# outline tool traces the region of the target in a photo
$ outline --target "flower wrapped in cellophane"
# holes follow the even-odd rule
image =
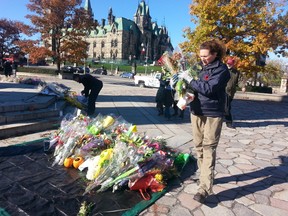
[[[89,120],[89,118],[82,115],[75,117],[73,117],[69,116],[63,119],[61,123],[61,127],[58,131],[54,136],[58,137],[58,138],[55,149],[54,154],[55,159],[53,164],[51,165],[53,166],[56,164],[63,165],[65,158],[69,157],[73,154],[78,143],[82,136],[87,133],[87,123]]]
[[[158,62],[164,66],[166,70],[170,71],[171,77],[171,78],[176,74],[183,72],[187,73],[188,75],[194,79],[197,79],[199,73],[202,67],[198,64],[193,64],[191,67],[187,62],[187,56],[183,56],[183,54],[179,52],[170,53],[168,52],[164,52],[164,53],[161,57]],[[189,85],[185,79],[180,78],[172,87],[174,88],[178,97],[178,101],[177,106],[182,110],[184,110],[189,103],[193,101],[195,96],[193,90]]]
[[[85,96],[78,94],[74,91],[69,91],[71,92],[67,92],[64,96],[64,99],[71,104],[71,105],[76,107],[82,110],[86,110],[86,108],[87,110],[88,100]]]
[[[165,51],[162,55],[158,61],[159,65],[160,64],[172,74],[172,75],[178,73],[180,68],[179,61],[179,59],[182,57],[178,56],[182,54],[174,53],[174,56],[171,52]]]
[[[176,161],[180,153],[166,146],[166,142],[161,136],[150,138],[148,136],[137,133],[137,126],[128,122],[121,116],[117,116],[113,114],[105,115],[100,114],[94,118],[81,115],[74,117],[69,116],[63,119],[61,123],[61,127],[51,140],[56,140],[53,165],[63,165],[68,168],[73,166],[82,172],[86,172],[86,178],[89,182],[85,190],[84,194],[89,193],[93,190],[100,192],[110,189],[114,190],[120,190],[124,188],[129,188],[132,190],[139,190],[145,200],[148,198],[149,191],[154,192],[163,190],[167,185],[166,181],[170,178],[179,174],[180,170],[177,165]],[[64,162],[70,158],[71,164]],[[77,166],[73,165],[76,160]],[[146,195],[142,194],[144,190]],[[81,163],[78,163],[80,159]]]

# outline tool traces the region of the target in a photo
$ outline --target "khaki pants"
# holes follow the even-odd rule
[[[200,182],[198,192],[202,194],[212,194],[212,189],[214,177],[214,173],[216,154],[216,150],[220,137],[222,126],[223,119],[220,117],[210,117],[198,116],[191,114],[192,131],[193,135],[193,141],[195,146],[195,150],[197,155],[197,163],[200,174],[199,180]]]

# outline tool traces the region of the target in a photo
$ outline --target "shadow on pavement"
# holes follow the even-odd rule
[[[189,161],[187,163],[184,167],[182,171],[180,176],[176,178],[174,178],[169,181],[169,185],[168,192],[170,191],[177,190],[177,189],[182,187],[180,186],[187,180],[196,172],[197,168],[197,160],[193,157],[191,156],[189,159]]]
[[[232,111],[233,119],[235,120],[236,126],[241,126],[238,121],[245,120],[265,120],[269,125],[269,120],[275,119],[279,119],[288,118],[288,111],[287,113],[288,104],[284,102],[264,101],[241,100],[240,100],[233,100],[232,105]]]
[[[243,182],[248,181],[252,181],[253,183],[225,190],[209,197],[208,198],[205,204],[212,208],[217,206],[220,202],[227,201],[231,201],[241,197],[256,193],[258,191],[263,191],[272,186],[284,183],[288,183],[286,179],[288,175],[288,156],[278,156],[281,163],[279,166],[273,166],[262,168],[264,169],[254,171],[249,173],[245,173],[237,175],[215,179],[214,185],[218,185],[225,184],[231,182],[236,182],[235,185],[239,182]]]

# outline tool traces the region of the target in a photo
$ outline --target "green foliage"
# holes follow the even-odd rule
[[[102,64],[91,64],[91,67],[92,69],[97,68],[101,68],[103,66],[108,70],[116,71],[115,70],[117,66],[118,68],[120,73],[124,71],[132,71],[132,66],[130,65],[119,64],[103,63],[104,64],[100,63]],[[150,66],[148,65],[147,67],[142,65],[137,65],[136,72],[139,73],[145,73],[145,70],[149,75],[149,73],[158,71],[160,72],[162,71],[161,66]]]
[[[56,75],[56,69],[43,68],[39,67],[18,67],[17,71],[20,72],[34,73],[45,74]]]

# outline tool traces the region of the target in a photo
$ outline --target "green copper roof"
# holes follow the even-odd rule
[[[122,17],[118,18],[115,18],[115,22],[111,25],[105,25],[103,29],[101,26],[98,26],[96,31],[92,31],[90,35],[91,37],[96,36],[104,36],[106,33],[111,32],[112,28],[115,26],[118,31],[127,31],[132,30],[133,32],[137,32],[138,29],[135,23],[131,20]]]

